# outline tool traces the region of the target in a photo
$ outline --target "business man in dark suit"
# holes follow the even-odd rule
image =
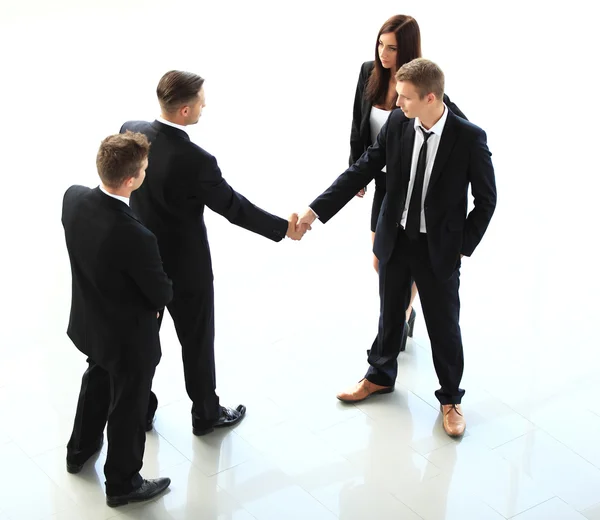
[[[296,231],[297,214],[292,215],[287,221],[258,208],[233,189],[223,177],[214,157],[191,141],[186,131],[186,126],[196,124],[205,105],[204,80],[196,74],[171,70],[160,79],[157,89],[157,94],[162,116],[153,122],[134,121],[123,124],[121,131],[131,130],[144,133],[152,144],[146,183],[132,196],[132,206],[147,227],[156,235],[166,272],[173,281],[174,298],[167,307],[173,319],[177,334],[182,347],[186,388],[192,403],[192,425],[194,435],[204,435],[219,427],[228,427],[237,424],[244,416],[247,407],[240,405],[234,409],[221,406],[216,391],[214,348],[214,301],[212,264],[204,218],[205,207],[212,209],[236,225],[275,241],[288,237],[299,240],[306,230]],[[152,420],[157,404],[157,398],[152,393],[148,416],[147,428],[152,429]]]
[[[420,32],[417,22],[414,18],[404,15],[396,15],[385,22],[381,30],[377,41],[382,43],[376,52],[377,61],[368,61],[363,63],[358,80],[354,102],[350,141],[350,166],[357,161],[360,157],[374,142],[377,136],[373,129],[371,121],[371,114],[375,104],[379,103],[378,109],[382,107],[388,93],[384,91],[381,100],[374,99],[371,93],[370,83],[379,81],[387,83],[390,72],[383,65],[382,58],[386,52],[384,42],[387,38],[391,38],[396,50],[387,52],[398,55],[395,59],[398,68],[404,64],[403,58],[410,62],[408,56],[419,57],[421,53]],[[372,239],[374,243],[377,222],[386,192],[386,174],[382,171],[375,175],[374,181],[375,187],[372,203],[371,218],[371,225]],[[411,296],[406,312],[406,321],[408,325],[404,330],[400,351],[405,351],[407,338],[413,336],[413,331],[416,318],[416,312],[413,307],[413,302],[417,295],[417,287],[413,282]],[[468,119],[455,103],[444,92],[443,101],[447,108],[457,116]],[[377,273],[379,268],[379,259],[374,254],[373,264]],[[361,198],[366,191],[366,187],[357,194]],[[403,49],[400,54],[398,48]]]
[[[397,359],[405,325],[404,312],[409,301],[411,276],[416,282],[431,343],[434,364],[441,388],[435,392],[442,408],[444,430],[452,437],[463,435],[466,425],[460,404],[465,391],[459,387],[463,372],[463,349],[459,324],[459,273],[462,256],[470,256],[484,235],[496,206],[495,176],[484,131],[452,113],[443,102],[444,73],[431,61],[419,58],[401,67],[396,74],[399,111],[392,112],[373,145],[320,196],[314,201],[298,221],[298,228],[309,226],[317,218],[326,223],[386,165],[386,195],[379,218],[373,250],[380,262],[380,313],[378,335],[368,354],[369,370],[357,385],[337,396],[344,402],[359,402],[373,395],[393,392],[397,371]],[[474,209],[467,215],[467,201],[469,184],[474,198]]]
[[[130,133],[108,137],[102,142],[97,157],[97,168],[102,183],[96,190],[74,185],[64,195],[62,217],[72,274],[72,301],[68,335],[79,350],[88,356],[88,368],[83,377],[72,435],[67,446],[67,472],[78,473],[89,458],[101,448],[104,428],[107,423],[108,451],[105,467],[107,504],[112,507],[151,499],[166,489],[170,483],[168,477],[145,481],[140,475],[144,453],[146,416],[153,375],[161,356],[157,318],[158,312],[172,299],[172,283],[164,272],[155,236],[143,226],[129,207],[129,197],[144,181],[149,145],[144,135]]]

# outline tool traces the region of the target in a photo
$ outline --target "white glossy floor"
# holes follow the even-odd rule
[[[302,2],[297,4],[257,2],[62,2],[2,2],[1,18],[3,124],[0,128],[2,312],[0,332],[0,520],[208,519],[229,520],[419,520],[600,520],[600,352],[598,348],[597,205],[598,179],[594,144],[598,137],[593,52],[599,47],[591,8],[575,0],[556,10],[524,2],[431,2],[402,7],[398,2]],[[71,183],[95,185],[94,157],[100,140],[128,119],[156,117],[154,89],[160,75],[171,68],[190,69],[206,77],[207,109],[192,138],[217,156],[227,180],[255,203],[283,216],[304,209],[346,166],[352,101],[360,64],[371,57],[377,31],[384,19],[404,8],[421,22],[424,53],[446,70],[448,94],[473,121],[487,130],[497,172],[499,207],[483,243],[462,268],[462,322],[466,355],[464,408],[468,423],[467,435],[460,443],[444,436],[433,392],[437,385],[420,307],[414,338],[401,358],[396,392],[352,407],[336,402],[336,392],[361,378],[366,368],[365,352],[375,335],[378,305],[376,276],[370,265],[369,199],[352,201],[329,225],[316,225],[303,242],[275,244],[234,227],[213,213],[206,216],[214,259],[217,302],[218,389],[225,405],[247,404],[248,416],[238,428],[201,438],[193,437],[178,347],[171,322],[167,318],[162,335],[164,356],[154,380],[160,403],[154,432],[148,435],[143,476],[171,476],[171,491],[152,503],[110,510],[104,503],[103,453],[76,476],[67,474],[63,462],[85,359],[66,338],[71,278],[59,219],[62,194]]]

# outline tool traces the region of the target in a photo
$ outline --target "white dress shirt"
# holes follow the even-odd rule
[[[102,192],[108,196],[121,201],[129,206],[129,198],[113,194],[106,191],[102,185],[98,186]]]
[[[402,214],[401,225],[405,228],[409,206],[415,180],[417,166],[419,154],[424,141],[423,132],[418,128],[421,127],[424,131],[433,133],[427,140],[427,158],[423,186],[423,192],[420,194],[421,202],[420,233],[426,233],[426,224],[424,208],[424,199],[427,192],[432,170],[435,160],[443,130],[447,119],[448,109],[444,103],[444,112],[442,116],[439,120],[430,130],[426,130],[421,124],[419,118],[415,118],[414,126],[415,128],[415,137],[412,158],[410,177],[407,195],[404,209]]]
[[[159,117],[156,118],[156,120],[163,124],[176,128],[183,131],[187,134],[187,131],[185,126],[176,124],[169,121],[159,116]]]
[[[421,195],[421,209],[420,232],[426,233],[426,225],[424,209],[424,199],[427,192],[428,186],[443,130],[448,116],[448,108],[444,103],[444,111],[442,116],[438,121],[428,132],[434,133],[428,138],[427,145],[427,159],[423,187],[423,191]],[[413,150],[410,177],[406,201],[401,220],[401,225],[405,228],[409,206],[415,179],[418,158],[424,139],[422,132],[417,128],[420,127],[427,131],[422,125],[417,116],[414,123],[416,135]],[[319,217],[314,210],[309,208],[318,220]]]

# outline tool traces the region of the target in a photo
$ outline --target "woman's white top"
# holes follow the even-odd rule
[[[390,111],[381,109],[373,106],[371,110],[370,117],[370,125],[372,142],[374,143],[378,134],[389,117]],[[381,171],[386,171],[385,166]]]

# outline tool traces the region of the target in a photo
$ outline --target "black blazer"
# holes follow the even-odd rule
[[[362,64],[355,95],[353,110],[353,115],[350,142],[351,149],[349,163],[351,165],[357,161],[360,157],[374,141],[376,137],[371,135],[370,116],[372,105],[367,99],[365,93],[365,88],[368,80],[374,67],[374,61],[368,61]],[[463,112],[452,102],[448,96],[444,94],[444,102],[452,112],[462,118],[467,119]],[[400,114],[405,117],[399,109]]]
[[[112,373],[121,373],[154,368],[159,362],[161,355],[157,314],[172,299],[172,285],[164,271],[155,236],[136,219],[127,204],[108,196],[98,188],[92,189],[81,186],[73,186],[66,191],[63,201],[62,219],[72,272],[72,304],[67,334],[78,349],[103,368]]]
[[[447,119],[440,142],[424,203],[428,243],[433,271],[439,279],[448,279],[459,264],[460,254],[470,256],[482,238],[492,217],[496,203],[495,177],[485,131],[448,111]],[[336,214],[364,186],[386,165],[386,194],[377,225],[373,251],[382,264],[389,260],[396,244],[399,224],[405,204],[410,175],[415,135],[414,120],[408,120],[400,110],[392,112],[374,144],[321,195],[311,204],[311,208],[318,214],[321,221],[326,222]],[[469,183],[474,197],[474,209],[467,216],[467,200]]]
[[[205,206],[225,217],[232,223],[275,241],[281,241],[287,234],[288,222],[257,207],[230,187],[223,177],[214,157],[191,141],[185,131],[156,121],[152,122],[135,121],[125,123],[121,129],[121,134],[128,130],[145,134],[151,143],[149,162],[144,183],[131,196],[132,209],[140,216],[143,223],[156,235],[166,271],[173,280],[176,290],[179,285],[187,289],[207,287],[213,279],[211,258],[204,218]]]

